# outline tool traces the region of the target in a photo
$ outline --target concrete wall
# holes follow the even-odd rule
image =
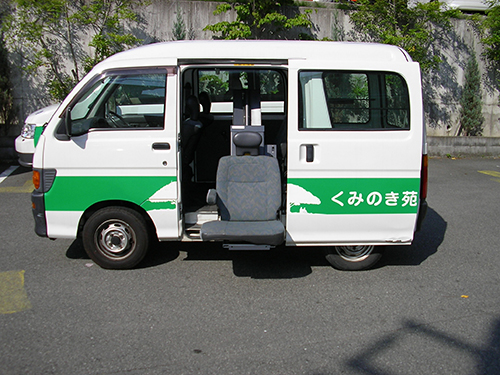
[[[484,136],[500,136],[500,111],[498,91],[498,85],[491,71],[481,57],[483,50],[477,34],[466,20],[453,20],[453,31],[446,35],[441,35],[438,41],[443,61],[438,71],[423,76],[424,103],[428,132],[429,136],[456,136],[458,129],[459,100],[464,81],[464,67],[472,52],[477,55],[483,79],[482,86],[483,98]],[[135,34],[141,38],[145,44],[157,41],[173,40],[173,30],[177,12],[181,12],[186,28],[191,31],[195,39],[214,39],[213,33],[202,29],[207,25],[222,21],[231,21],[235,19],[235,14],[231,12],[214,17],[213,13],[219,2],[201,1],[182,1],[152,0],[150,5],[141,10],[142,22],[131,26]],[[311,19],[315,27],[308,33],[319,39],[326,38],[345,41],[359,41],[364,37],[355,33],[350,23],[348,13],[334,8],[331,4],[324,3],[324,7],[312,7]],[[14,77],[16,102],[20,110],[20,118],[24,119],[28,114],[37,109],[49,104],[43,83],[43,71],[34,80],[23,77],[19,69],[14,69]],[[276,36],[277,39],[294,38],[304,29],[290,33]],[[297,7],[288,11],[294,12],[306,9]]]
[[[499,84],[492,70],[488,68],[488,63],[484,58],[482,45],[475,30],[470,23],[465,20],[453,20],[454,27],[450,34],[442,36],[440,40],[443,61],[438,71],[423,77],[424,89],[424,102],[429,135],[444,136],[454,136],[458,135],[459,126],[460,96],[464,83],[464,68],[473,52],[476,56],[482,77],[483,106],[482,111],[484,117],[483,130],[483,136],[500,136],[500,125]]]
[[[500,137],[464,137],[442,136],[432,136],[427,138],[428,144],[428,152],[429,156],[454,156],[458,157],[463,156],[500,156]]]

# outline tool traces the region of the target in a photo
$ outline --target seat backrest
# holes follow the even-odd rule
[[[234,72],[229,74],[229,89],[232,94],[233,108],[233,125],[245,125],[246,120],[244,106],[245,106],[244,93],[241,82],[239,78],[239,73]]]
[[[184,163],[189,164],[194,158],[195,150],[201,134],[200,131],[203,125],[199,118],[200,111],[198,99],[194,96],[189,96],[186,101],[185,111],[188,118],[183,121],[181,129],[181,139],[183,150],[183,155]]]
[[[187,97],[185,105],[185,111],[186,117],[187,117],[193,120],[198,121],[199,120],[200,108],[200,104],[199,100],[196,96],[192,95],[191,95]]]
[[[198,97],[200,103],[203,109],[201,113],[199,115],[199,119],[203,124],[205,128],[212,124],[214,120],[214,116],[210,113],[211,109],[211,100],[209,94],[206,92],[201,92]]]
[[[219,207],[222,221],[263,221],[276,220],[278,210],[281,205],[281,186],[279,166],[276,158],[260,155],[258,156],[225,156],[220,159],[218,168],[216,185],[218,197],[217,203]]]

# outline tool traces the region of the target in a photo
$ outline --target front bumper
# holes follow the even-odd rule
[[[18,157],[18,161],[21,166],[31,168],[33,163],[33,154],[25,154],[17,153]]]
[[[32,204],[32,211],[35,223],[35,232],[38,236],[43,237],[47,237],[47,226],[45,214],[44,193],[33,191],[31,196]]]
[[[25,167],[32,167],[34,150],[35,149],[34,144],[34,140],[29,138],[25,138],[21,136],[18,136],[15,141],[15,148],[18,158],[19,164]]]

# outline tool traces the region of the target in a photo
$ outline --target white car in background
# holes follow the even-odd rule
[[[450,8],[454,8],[459,9],[465,11],[481,12],[485,12],[489,7],[489,6],[485,1],[481,0],[448,0],[444,2],[446,2]]]
[[[465,12],[485,12],[489,8],[489,4],[484,0],[440,0],[444,3],[450,8],[454,9],[458,9]],[[409,0],[408,3],[408,7],[412,8],[418,3],[427,3],[432,0]]]
[[[20,135],[15,139],[15,149],[18,156],[19,164],[26,167],[31,167],[34,152],[37,141],[44,128],[44,126],[50,119],[61,103],[57,103],[38,110],[30,114],[26,119]]]

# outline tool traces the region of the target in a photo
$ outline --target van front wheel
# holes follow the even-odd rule
[[[361,246],[335,246],[327,248],[326,253],[326,260],[335,268],[341,270],[349,270],[351,271],[368,269],[374,266],[380,259],[385,248],[384,246],[363,245]]]
[[[144,257],[147,251],[149,244],[149,237],[146,223],[140,214],[131,209],[123,207],[107,207],[96,212],[89,218],[84,227],[82,235],[84,248],[89,257],[97,264],[103,268],[114,269],[126,269],[131,268],[138,264]]]

